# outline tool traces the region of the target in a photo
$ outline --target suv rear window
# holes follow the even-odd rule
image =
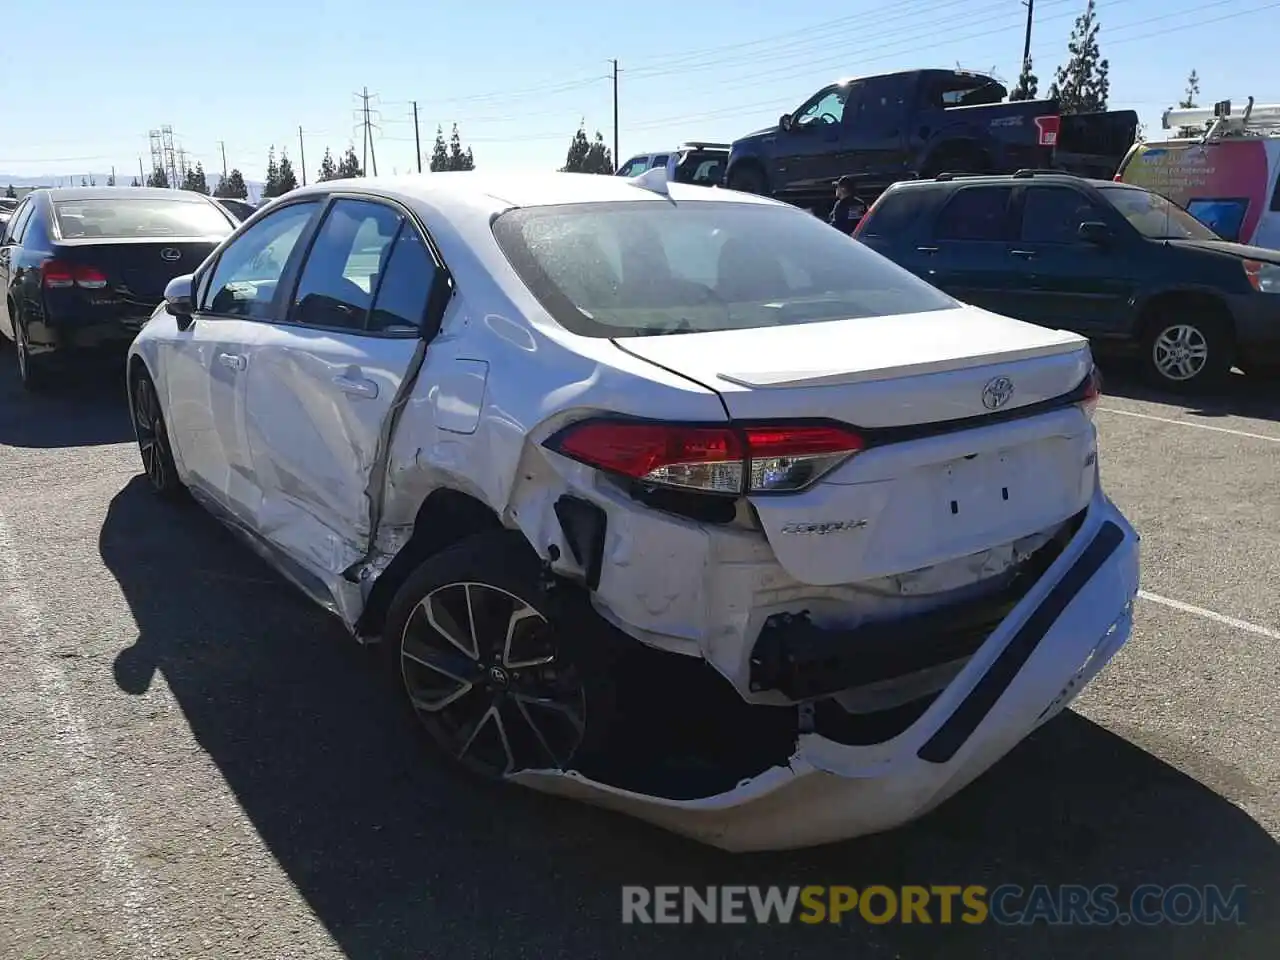
[[[57,201],[54,205],[59,231],[63,239],[106,238],[224,237],[231,233],[233,224],[226,214],[211,202],[146,198],[119,199]]]
[[[902,189],[888,192],[875,203],[862,223],[858,232],[859,237],[882,237],[891,238],[901,235],[916,219],[922,210],[928,206],[928,191],[917,189]]]
[[[911,314],[954,308],[956,301],[810,214],[793,207],[714,201],[655,200],[534,207],[512,210],[495,219],[495,239],[523,281],[557,322],[575,334],[596,337],[622,337],[778,326],[856,318]]]
[[[934,239],[960,241],[999,241],[1011,239],[1008,209],[1013,187],[1005,186],[969,187],[957,192],[946,204],[938,216],[934,229]]]

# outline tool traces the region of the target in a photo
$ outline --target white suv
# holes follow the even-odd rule
[[[656,170],[637,181],[594,175],[496,176],[467,173],[329,182],[293,191],[229,238],[192,276],[177,279],[130,351],[131,408],[147,477],[162,495],[193,494],[366,641],[378,641],[435,745],[473,771],[624,810],[730,850],[802,846],[886,828],[918,816],[971,780],[1067,703],[1128,637],[1138,580],[1137,535],[1100,490],[1092,409],[1098,389],[1086,340],[966,307],[798,209],[760,197],[671,183]]]

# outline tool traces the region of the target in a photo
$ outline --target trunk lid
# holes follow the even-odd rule
[[[1084,508],[1093,493],[1097,444],[1091,420],[1076,406],[1066,406],[1022,417],[995,416],[1067,395],[1087,377],[1093,364],[1086,340],[1075,334],[1041,328],[968,307],[916,315],[617,340],[618,347],[716,390],[734,421],[832,419],[861,429],[868,447],[799,493],[756,495],[750,498],[779,563],[799,582],[817,585],[845,584],[914,571],[990,550],[1052,527]]]
[[[130,238],[126,239],[64,239],[55,244],[54,259],[78,267],[95,269],[105,276],[106,286],[93,288],[80,285],[59,289],[46,290],[50,308],[59,313],[68,311],[94,321],[118,320],[140,326],[162,300],[165,287],[174,277],[193,272],[221,241],[214,239]]]

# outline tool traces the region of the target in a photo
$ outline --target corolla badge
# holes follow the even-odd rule
[[[994,410],[1001,408],[1012,398],[1015,388],[1011,379],[1001,375],[987,382],[982,391],[982,402],[987,409]]]
[[[181,259],[181,252],[175,248],[165,248],[160,251],[160,257],[167,262],[175,262]]]

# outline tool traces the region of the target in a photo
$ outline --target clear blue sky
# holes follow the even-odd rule
[[[496,0],[427,4],[417,0],[331,0],[194,3],[148,0],[66,0],[44,12],[33,2],[8,4],[4,20],[4,142],[0,144],[0,173],[50,176],[108,171],[113,164],[125,182],[148,157],[148,130],[169,123],[180,146],[212,172],[221,170],[220,139],[231,165],[260,180],[271,144],[285,148],[296,166],[301,125],[311,179],[326,145],[338,153],[351,141],[361,150],[355,92],[366,86],[373,94],[378,172],[413,169],[414,150],[410,100],[418,100],[424,149],[428,152],[437,126],[458,123],[481,168],[556,168],[580,119],[612,140],[612,102],[608,58],[620,60],[621,154],[668,148],[683,139],[727,140],[774,121],[821,85],[841,76],[931,65],[992,70],[1012,85],[1021,55],[1025,9],[1020,0],[905,0],[899,4],[827,0],[787,3],[746,0],[627,4],[580,0],[536,3]],[[1270,0],[1100,0],[1101,52],[1111,61],[1111,106],[1137,109],[1151,132],[1158,131],[1160,110],[1179,99],[1191,67],[1202,77],[1202,102],[1253,95],[1261,102],[1280,102],[1280,2]],[[1068,33],[1085,0],[1037,0],[1032,51],[1042,93],[1065,54]]]

